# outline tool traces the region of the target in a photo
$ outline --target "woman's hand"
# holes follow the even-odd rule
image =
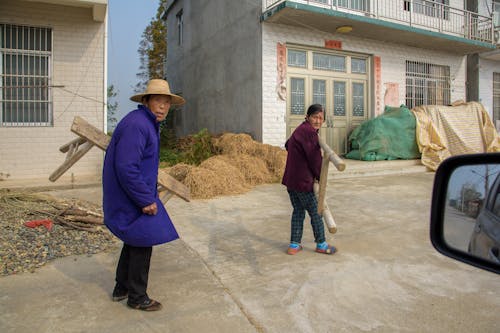
[[[142,208],[142,212],[145,214],[150,215],[156,215],[158,211],[157,205],[156,202],[152,203],[152,204]]]

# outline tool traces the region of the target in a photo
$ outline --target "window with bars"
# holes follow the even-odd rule
[[[450,70],[449,66],[445,66],[419,62],[410,61],[406,61],[406,106],[410,108],[421,105],[450,105]]]
[[[50,28],[31,27],[6,24],[0,24],[0,126],[48,126],[52,125],[51,94],[50,86],[52,43],[52,33]]]
[[[500,73],[493,73],[493,113],[494,121],[499,120],[500,120]]]

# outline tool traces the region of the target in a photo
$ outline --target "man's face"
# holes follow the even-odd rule
[[[307,117],[306,119],[311,125],[314,129],[319,130],[321,127],[324,121],[324,117],[323,112],[317,112]]]
[[[171,98],[170,96],[162,95],[150,95],[148,100],[145,105],[147,107],[151,110],[156,117],[157,122],[159,122],[163,121],[166,117],[170,108],[171,104]]]

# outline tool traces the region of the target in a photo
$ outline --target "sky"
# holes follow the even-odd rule
[[[119,120],[127,113],[136,108],[137,104],[128,99],[134,94],[134,87],[137,82],[136,74],[139,72],[139,56],[137,52],[143,31],[155,15],[159,4],[159,0],[108,0],[108,86],[113,85],[118,94],[114,101],[118,102],[117,118]]]

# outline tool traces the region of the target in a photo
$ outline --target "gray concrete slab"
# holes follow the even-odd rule
[[[167,208],[181,236],[180,240],[154,248],[151,268],[149,294],[164,303],[164,310],[154,313],[145,313],[127,308],[124,302],[114,303],[109,300],[119,249],[91,256],[80,256],[57,259],[36,272],[0,278],[0,331],[5,332],[216,332],[500,332],[500,279],[498,275],[471,267],[438,254],[431,246],[428,235],[429,215],[433,173],[420,172],[408,174],[355,178],[333,179],[329,182],[327,201],[340,230],[335,235],[327,234],[327,238],[340,249],[333,257],[315,253],[311,227],[306,219],[303,241],[304,250],[293,257],[285,253],[289,237],[291,207],[284,187],[278,184],[262,185],[243,195],[227,196],[209,200],[194,200],[190,204],[174,197],[167,204]],[[100,203],[100,188],[51,191],[54,196],[88,198]]]

